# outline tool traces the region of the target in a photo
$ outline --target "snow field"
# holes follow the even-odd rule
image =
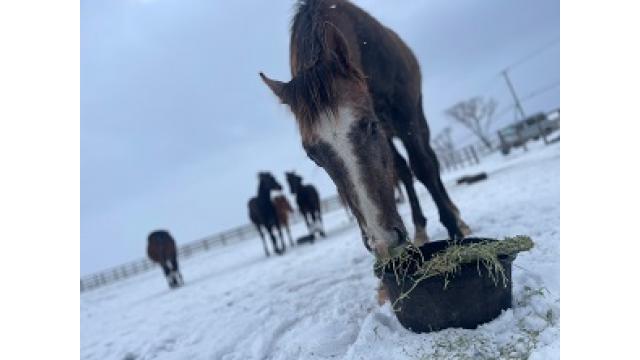
[[[81,359],[415,359],[559,359],[559,145],[531,145],[528,153],[517,151],[505,158],[498,154],[483,160],[481,164],[444,175],[445,185],[475,235],[499,238],[520,234],[531,235],[536,245],[530,252],[520,254],[514,263],[513,272],[514,307],[493,321],[474,330],[450,329],[428,334],[413,334],[399,324],[388,303],[381,307],[376,302],[377,279],[373,275],[373,258],[363,246],[359,231],[340,209],[324,216],[328,238],[319,240],[312,246],[302,245],[289,250],[285,256],[265,258],[259,237],[195,256],[181,263],[186,286],[174,291],[169,290],[159,269],[106,287],[81,294]],[[427,229],[431,239],[444,239],[447,233],[440,223],[433,203],[420,184],[421,203],[428,220]],[[472,185],[455,185],[458,175],[486,171],[489,179]],[[404,203],[400,210],[408,229],[412,231],[410,208]],[[292,230],[294,237],[305,234],[304,224],[298,224]]]

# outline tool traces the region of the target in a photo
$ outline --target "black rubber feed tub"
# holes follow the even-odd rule
[[[461,265],[460,271],[449,276],[446,288],[444,276],[436,276],[422,280],[408,296],[395,304],[394,310],[399,321],[405,328],[418,333],[435,331],[447,328],[459,328],[474,329],[480,325],[496,318],[502,311],[511,307],[512,303],[511,268],[515,255],[498,257],[503,268],[507,286],[501,279],[496,283],[489,275],[488,271],[483,265],[476,262]],[[385,269],[382,280],[388,292],[392,305],[401,294],[413,286],[413,280],[409,275],[399,286],[391,269]],[[428,243],[420,248],[425,260],[429,260],[433,255],[446,249],[451,243],[443,240]],[[498,241],[493,239],[475,238],[468,238],[461,241],[460,245],[485,241]]]

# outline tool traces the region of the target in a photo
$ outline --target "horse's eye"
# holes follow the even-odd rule
[[[370,125],[370,132],[371,134],[375,134],[377,130],[378,124],[378,122],[376,121],[372,121]]]
[[[368,134],[372,135],[376,133],[377,129],[377,121],[364,119],[360,121],[359,125],[360,129]]]

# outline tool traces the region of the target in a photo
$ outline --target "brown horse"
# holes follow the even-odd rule
[[[294,246],[290,230],[289,223],[289,217],[294,211],[292,207],[284,194],[279,194],[274,196],[272,200],[275,207],[278,219],[281,226],[284,226],[289,239],[290,245]]]
[[[175,288],[184,284],[183,279],[178,267],[176,246],[173,238],[166,230],[158,230],[149,234],[148,238],[147,253],[148,257],[154,262],[158,263],[162,268],[170,288]]]
[[[394,170],[405,186],[412,210],[416,242],[426,242],[426,220],[420,208],[412,180],[412,173],[427,187],[438,208],[440,219],[452,239],[465,236],[470,230],[462,220],[458,209],[450,199],[440,178],[439,164],[429,140],[430,134],[422,106],[421,75],[418,62],[411,50],[396,34],[358,7],[345,0],[306,0],[298,2],[291,28],[290,49],[290,64],[292,79],[286,83],[271,79],[260,73],[263,80],[282,102],[290,107],[297,121],[303,146],[310,159],[326,170],[358,220],[366,247],[380,257],[387,257],[404,246],[407,239],[407,231],[398,213],[394,199],[393,182]],[[394,137],[399,138],[408,152],[410,167],[391,142]]]

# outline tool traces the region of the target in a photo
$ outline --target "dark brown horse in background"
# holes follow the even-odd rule
[[[293,248],[294,244],[291,234],[289,223],[289,219],[290,215],[294,212],[294,210],[284,194],[281,194],[274,196],[272,200],[275,207],[278,218],[280,225],[284,227],[288,236],[290,244]]]
[[[302,177],[297,175],[293,172],[286,172],[285,174],[291,193],[296,196],[296,202],[305,222],[310,234],[315,234],[317,231],[321,236],[325,237],[325,235],[320,204],[320,198],[318,193],[314,186],[309,184],[302,184]]]
[[[266,256],[270,255],[268,249],[262,230],[263,227],[268,233],[272,242],[274,252],[279,255],[282,255],[286,249],[276,209],[272,201],[271,196],[271,191],[278,191],[282,190],[282,186],[276,180],[270,172],[260,172],[258,175],[259,183],[257,196],[250,199],[248,203],[249,218],[255,226],[261,238]],[[273,232],[274,227],[277,230],[281,245],[280,247],[276,238]]]
[[[426,220],[419,205],[412,179],[412,173],[427,187],[438,209],[440,219],[451,239],[464,237],[470,231],[448,194],[440,178],[439,163],[430,144],[430,135],[423,108],[420,67],[414,54],[396,33],[384,26],[363,10],[346,0],[307,0],[298,2],[291,28],[290,49],[290,66],[292,79],[286,83],[271,79],[260,73],[263,80],[278,98],[291,109],[297,121],[303,146],[310,159],[325,169],[336,185],[341,196],[347,201],[360,226],[365,246],[379,257],[389,257],[406,245],[407,233],[394,201],[394,170],[405,186],[412,210],[412,216],[416,231],[415,242],[421,243],[428,240],[425,229]],[[407,151],[410,167],[399,153],[391,140],[398,137]]]
[[[170,288],[175,288],[184,284],[183,279],[178,267],[176,246],[173,238],[166,230],[158,230],[149,234],[148,238],[147,253],[148,257],[154,262],[158,263],[162,268]]]

